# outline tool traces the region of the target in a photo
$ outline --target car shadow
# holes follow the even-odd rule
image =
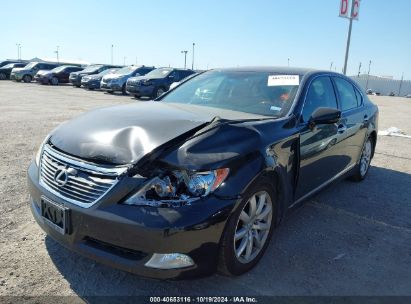
[[[345,181],[333,184],[322,192],[310,199],[283,221],[282,225],[276,229],[267,251],[262,259],[254,269],[239,277],[228,277],[217,274],[208,277],[187,281],[158,280],[143,278],[99,264],[66,249],[49,237],[45,237],[45,244],[52,261],[58,270],[69,283],[73,291],[89,303],[97,303],[102,301],[92,296],[159,296],[208,295],[212,296],[229,295],[367,295],[410,294],[406,282],[411,280],[411,275],[403,263],[410,263],[411,257],[406,253],[411,251],[411,243],[403,243],[411,230],[411,212],[409,204],[403,204],[411,195],[411,175],[393,170],[377,167],[371,167],[367,179],[360,183]],[[391,279],[386,273],[393,273],[400,278],[402,283]],[[405,235],[401,228],[408,229]],[[400,263],[397,255],[402,255]]]

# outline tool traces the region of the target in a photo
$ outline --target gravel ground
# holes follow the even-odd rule
[[[128,96],[112,95],[64,86],[54,87],[1,81],[0,86],[0,246],[0,295],[77,295],[81,297],[96,295],[324,295],[411,295],[411,139],[395,137],[379,136],[375,157],[367,179],[363,183],[342,182],[332,185],[295,211],[276,232],[265,255],[257,267],[241,277],[229,278],[218,275],[191,281],[160,281],[145,279],[95,263],[65,249],[46,236],[33,219],[29,209],[26,182],[26,170],[39,144],[52,129],[62,122],[91,109],[107,105],[138,102]],[[396,126],[411,136],[411,99],[373,96],[372,99],[380,106],[380,129]]]

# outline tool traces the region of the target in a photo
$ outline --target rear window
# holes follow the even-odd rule
[[[339,98],[341,110],[344,111],[352,109],[358,107],[358,97],[354,89],[354,86],[349,82],[341,78],[337,77],[334,78],[334,79]]]

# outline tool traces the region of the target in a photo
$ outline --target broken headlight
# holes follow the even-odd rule
[[[163,173],[146,181],[138,191],[125,200],[124,204],[133,205],[153,205],[157,206],[168,205],[177,205],[197,200],[202,197],[206,196],[218,188],[224,181],[227,177],[229,172],[229,168],[222,168],[222,169],[200,172],[191,172],[183,170],[179,171],[172,171]]]

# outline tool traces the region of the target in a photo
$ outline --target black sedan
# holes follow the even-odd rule
[[[85,68],[77,66],[64,65],[55,68],[49,71],[40,71],[35,75],[34,80],[39,83],[44,84],[59,85],[57,84],[64,83],[69,83],[69,79],[70,73],[82,71]]]
[[[58,127],[45,139],[28,171],[31,210],[36,221],[51,237],[65,246],[92,259],[139,275],[160,278],[185,278],[209,274],[218,269],[225,274],[238,275],[250,270],[262,257],[274,231],[290,209],[335,180],[347,177],[359,182],[366,177],[377,140],[378,109],[356,83],[343,75],[326,71],[285,68],[237,68],[207,71],[196,76],[163,95],[155,101],[102,108],[83,115]]]

